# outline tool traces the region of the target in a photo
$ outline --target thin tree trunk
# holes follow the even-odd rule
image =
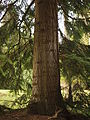
[[[58,47],[58,28],[57,9],[57,0],[35,0],[35,31],[34,50],[34,55],[33,68],[33,72],[32,91],[32,100],[34,104],[32,105],[31,105],[30,109],[34,112],[36,112],[40,114],[51,114],[55,112],[55,110],[59,103],[59,100],[62,98],[60,90],[60,78],[59,73],[60,75],[59,66]]]
[[[69,90],[68,90],[69,95],[68,95],[68,102],[72,102],[73,101],[73,98],[72,98],[72,81],[71,81],[71,76],[70,73],[68,73],[67,77],[69,81]],[[67,32],[67,26],[66,23],[68,21],[68,16],[67,15],[68,15],[68,11],[63,11],[64,14],[63,15],[64,15],[64,33],[65,33],[65,35],[67,38],[70,39],[68,32]],[[64,8],[67,7],[63,5]],[[67,15],[66,15],[67,14]]]
[[[71,103],[73,102],[72,89],[72,83],[70,75],[68,78],[70,79],[68,79],[69,81],[69,92],[68,90],[69,94],[68,97],[68,102]]]

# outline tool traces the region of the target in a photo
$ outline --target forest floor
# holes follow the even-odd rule
[[[43,115],[36,115],[27,113],[27,110],[16,110],[12,112],[8,112],[0,114],[0,120],[90,120],[90,118],[84,116],[79,114],[73,115],[69,115],[68,118],[64,112],[62,116],[62,114],[57,117],[53,116],[54,117]]]

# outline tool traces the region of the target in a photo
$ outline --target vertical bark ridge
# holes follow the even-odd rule
[[[58,105],[59,95],[59,78],[59,66],[58,47],[58,28],[57,9],[57,0],[35,0],[35,22],[36,22],[35,27],[35,31],[34,50],[34,54],[33,59],[34,57],[33,68],[33,72],[32,91],[32,101],[37,103],[37,111],[35,107],[35,110],[39,113],[43,113],[41,114],[50,113],[54,113],[56,108],[57,103]]]

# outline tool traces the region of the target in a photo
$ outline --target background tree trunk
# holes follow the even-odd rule
[[[55,112],[56,107],[59,103],[61,93],[60,92],[60,79],[59,74],[60,74],[59,70],[59,66],[58,47],[58,28],[57,9],[57,0],[35,0],[35,31],[34,50],[34,55],[33,68],[33,72],[32,91],[32,100],[34,103],[35,104],[31,105],[31,110],[40,114],[51,114]]]
[[[73,102],[72,89],[72,81],[70,77],[69,80],[69,92],[68,90],[69,93],[68,98],[68,102],[71,103]]]

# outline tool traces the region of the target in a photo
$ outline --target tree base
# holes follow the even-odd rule
[[[39,101],[37,101],[31,98],[30,101],[30,103],[29,103],[27,112],[33,114],[46,115],[51,115],[55,114],[55,112],[61,109],[67,110],[66,109],[66,107],[64,102],[62,96],[61,97],[59,96],[60,97],[54,100],[54,101],[51,99],[49,99],[46,101],[43,99]]]
[[[46,115],[53,115],[55,112],[55,108],[56,110],[55,105],[50,106],[52,105],[48,105],[48,106],[47,108],[44,102],[30,102],[28,106],[28,108],[27,112],[33,114]]]

